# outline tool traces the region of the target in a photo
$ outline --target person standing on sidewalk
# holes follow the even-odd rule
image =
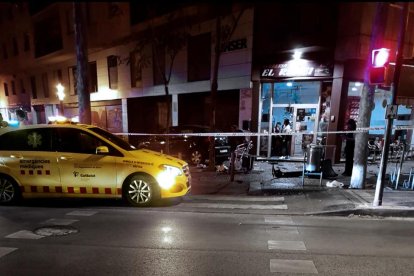
[[[283,138],[283,143],[282,154],[285,158],[289,158],[290,154],[290,147],[292,136],[290,134],[292,130],[289,119],[286,118],[284,121],[282,128],[282,133],[288,134],[287,135],[284,135]]]
[[[346,133],[345,137],[346,141],[345,150],[345,170],[343,174],[341,175],[347,176],[351,176],[352,174],[353,162],[354,154],[355,142],[354,133]],[[356,129],[356,124],[355,120],[351,119],[349,119],[347,123],[346,130],[351,131],[357,130]]]

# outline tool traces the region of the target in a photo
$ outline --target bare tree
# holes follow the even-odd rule
[[[79,112],[79,122],[87,124],[91,124],[91,114],[90,95],[88,89],[88,53],[86,33],[85,16],[85,2],[74,2],[73,5],[74,25],[75,33],[75,42],[77,62],[76,71],[76,86],[78,98]]]
[[[230,16],[227,12],[228,6],[222,4],[218,4],[216,11],[217,12],[216,17],[215,43],[214,52],[213,69],[213,73],[211,81],[211,106],[210,127],[213,132],[216,128],[216,108],[217,102],[218,80],[218,75],[220,60],[221,56],[232,37],[240,19],[242,15],[245,10],[244,6],[241,7],[237,14],[231,13]],[[215,165],[215,143],[214,139],[211,139],[209,149],[209,169],[214,171]]]
[[[166,125],[166,134],[168,135],[171,124],[171,99],[169,90],[169,86],[171,78],[174,63],[179,52],[186,46],[189,34],[187,26],[182,24],[182,21],[176,18],[180,13],[171,13],[168,17],[168,24],[166,24],[161,27],[155,28],[151,23],[150,28],[149,44],[150,43],[153,55],[153,60],[156,69],[153,73],[159,75],[163,81],[165,96],[165,100],[167,108]],[[166,138],[166,153],[169,154],[170,150],[169,136]]]

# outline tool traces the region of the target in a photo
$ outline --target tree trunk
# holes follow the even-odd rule
[[[213,133],[216,128],[216,102],[218,86],[218,74],[219,64],[221,52],[221,20],[220,16],[217,16],[216,21],[216,38],[215,53],[213,67],[213,74],[211,82],[211,107],[210,128]],[[213,136],[210,140],[209,155],[209,169],[214,170],[215,166],[215,139]]]
[[[371,114],[374,104],[374,100],[375,86],[369,84],[369,73],[371,65],[371,56],[372,50],[383,47],[383,38],[385,30],[388,7],[389,4],[384,2],[377,3],[375,18],[372,27],[372,33],[370,45],[369,55],[366,63],[364,75],[364,86],[362,90],[357,127],[362,128],[370,127]],[[359,189],[364,189],[365,185],[367,162],[367,156],[368,132],[360,132],[355,135],[355,148],[354,163],[350,185],[350,188]]]
[[[169,132],[171,124],[171,102],[169,94],[169,88],[168,83],[165,83],[164,87],[165,89],[165,94],[167,109],[167,119],[166,135],[167,133],[166,142],[166,154],[170,154],[170,139]]]
[[[76,79],[78,100],[79,110],[79,122],[87,124],[91,124],[91,116],[90,93],[88,87],[88,56],[85,19],[84,10],[84,3],[80,2],[74,2],[74,7],[73,11],[74,15],[75,42],[77,62],[76,73]]]

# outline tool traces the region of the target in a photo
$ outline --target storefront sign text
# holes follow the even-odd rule
[[[277,64],[269,66],[263,68],[261,72],[261,77],[266,78],[291,77],[324,77],[324,76],[328,77],[332,76],[332,71],[327,65],[321,64],[316,64],[316,63],[304,60],[295,60],[287,63],[281,64]]]

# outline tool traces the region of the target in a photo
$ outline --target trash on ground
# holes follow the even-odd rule
[[[344,183],[334,180],[332,181],[330,181],[326,183],[326,187],[335,188],[343,188],[344,184]]]

